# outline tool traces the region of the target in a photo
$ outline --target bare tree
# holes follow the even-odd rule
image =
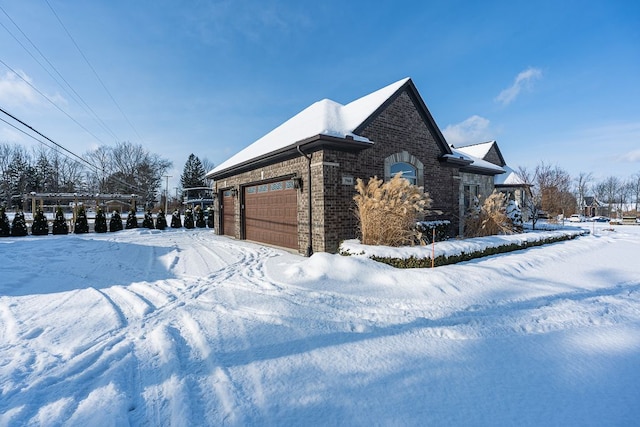
[[[580,172],[574,181],[575,183],[575,195],[578,207],[582,211],[584,211],[585,204],[585,200],[593,179],[592,173]]]
[[[570,215],[575,212],[576,206],[576,198],[570,193],[571,181],[571,177],[566,171],[559,167],[550,165],[543,162],[536,166],[534,171],[532,172],[523,167],[519,168],[518,174],[525,184],[530,186],[531,197],[527,200],[526,204],[523,208],[528,214],[532,221],[532,225],[534,229],[538,218],[542,212],[554,217],[560,214]]]
[[[92,185],[97,187],[100,192],[130,194],[138,194],[141,198],[141,202],[146,206],[151,206],[157,197],[157,192],[161,185],[161,178],[172,165],[171,162],[147,151],[144,147],[127,142],[120,142],[115,147],[103,146],[91,152],[86,153],[85,157],[94,167],[91,176]]]
[[[205,171],[205,175],[209,172],[214,169],[215,165],[215,163],[204,157],[201,161],[203,167]],[[208,187],[212,187],[213,185],[213,180],[205,178],[205,182]]]
[[[630,186],[632,201],[634,205],[635,210],[636,214],[640,214],[640,172],[631,177]]]

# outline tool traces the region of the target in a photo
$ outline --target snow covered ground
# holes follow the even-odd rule
[[[318,254],[308,258],[215,235],[209,230],[129,230],[116,233],[0,239],[0,425],[122,426],[127,425],[520,425],[637,425],[640,411],[640,227],[596,225],[593,234],[574,240],[434,269],[398,270],[362,257]]]

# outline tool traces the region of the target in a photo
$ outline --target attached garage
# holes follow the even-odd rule
[[[235,199],[236,199],[234,191],[230,189],[223,191],[222,204],[221,202],[222,218],[222,230],[224,235],[231,236],[235,236],[236,232],[235,221]]]
[[[293,249],[299,249],[298,235],[297,200],[298,193],[293,180],[288,179],[267,183],[262,183],[243,187],[243,195],[244,207],[243,211],[244,227],[244,238],[250,240]]]

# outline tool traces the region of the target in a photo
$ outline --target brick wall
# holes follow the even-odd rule
[[[458,231],[460,179],[458,168],[444,167],[437,159],[442,153],[439,145],[421,116],[411,97],[404,91],[360,133],[374,142],[371,147],[357,153],[350,153],[327,149],[313,153],[311,162],[312,176],[312,215],[313,251],[335,252],[342,240],[358,237],[354,200],[356,179],[360,178],[366,181],[373,176],[385,178],[385,158],[404,152],[421,163],[419,182],[424,184],[424,189],[433,198],[432,209],[443,213],[430,215],[427,219],[446,219],[452,222],[453,234]],[[224,189],[236,187],[241,198],[243,185],[271,180],[295,174],[302,179],[303,185],[298,194],[298,230],[299,252],[304,254],[308,245],[309,218],[308,209],[308,194],[309,187],[306,158],[299,157],[220,180],[214,184],[218,197]],[[240,215],[241,201],[235,204],[236,213],[235,238],[242,238]],[[216,226],[219,230],[220,215],[216,215]]]

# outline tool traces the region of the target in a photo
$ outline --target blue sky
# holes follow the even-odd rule
[[[640,172],[640,3],[635,1],[374,1],[154,1],[92,1],[26,0],[19,2],[0,1],[0,106],[79,155],[97,146],[126,141],[137,143],[174,162],[173,187],[190,153],[218,164],[311,104],[325,97],[344,104],[405,77],[411,77],[448,141],[458,145],[496,139],[510,167],[532,167],[543,161],[560,166],[573,175],[589,171],[598,179],[613,175],[624,179]],[[76,101],[72,91],[59,85],[31,55],[46,65],[48,60],[107,126],[106,130]],[[0,142],[38,144],[0,121]],[[47,57],[44,61],[23,34]],[[82,52],[76,48],[65,27]]]

